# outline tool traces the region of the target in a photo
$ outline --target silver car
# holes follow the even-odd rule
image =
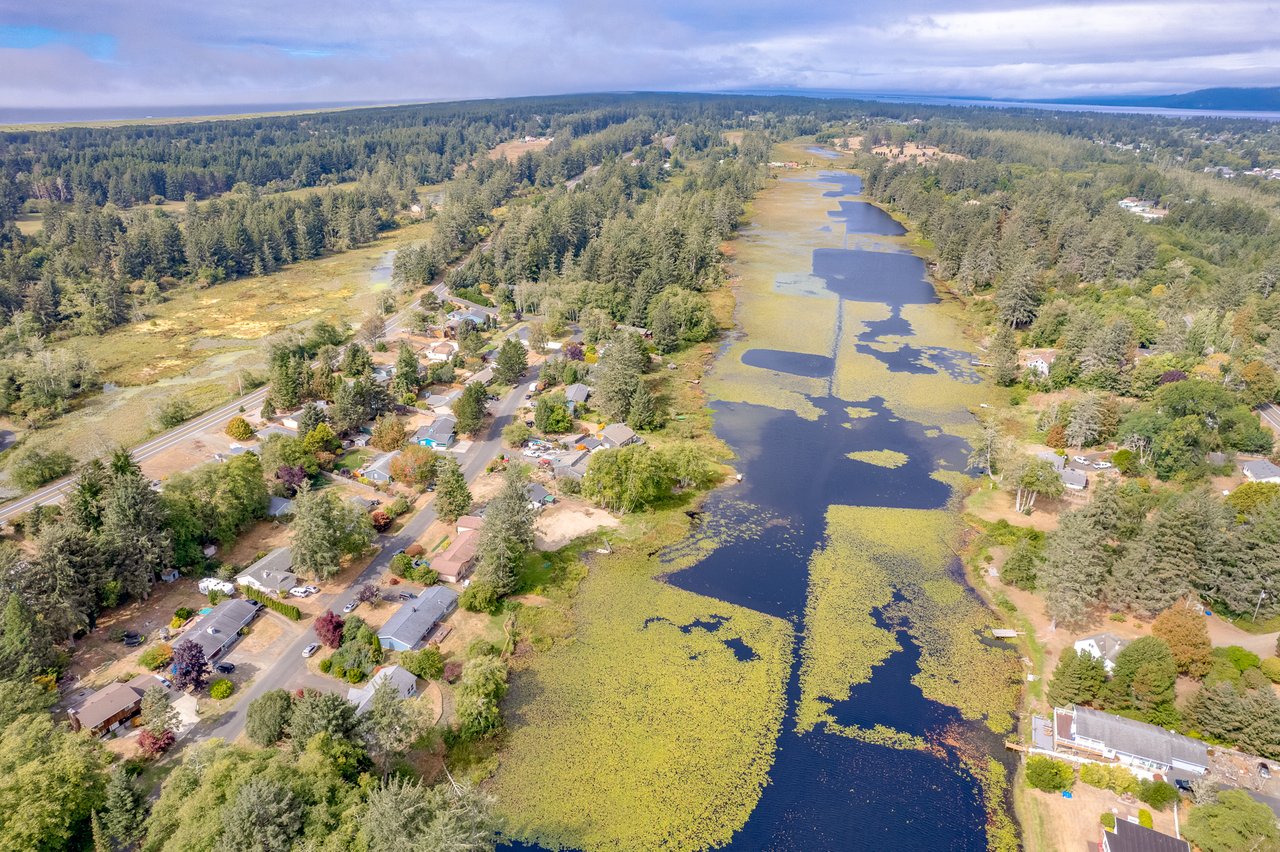
[[[320,648],[321,647],[319,643],[311,643],[303,650],[302,654],[305,658],[309,658],[315,655]]]

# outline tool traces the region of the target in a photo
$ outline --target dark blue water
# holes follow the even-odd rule
[[[824,541],[826,512],[831,505],[934,509],[946,506],[952,490],[931,476],[940,469],[964,470],[968,448],[963,441],[928,425],[899,417],[879,398],[852,401],[822,394],[809,398],[819,416],[808,420],[791,411],[743,403],[713,402],[716,434],[734,449],[743,481],[708,496],[693,538],[657,555],[673,564],[705,535],[720,545],[690,568],[666,577],[678,588],[785,619],[794,625],[799,646],[808,591],[808,561]],[[986,850],[986,818],[980,786],[958,761],[924,751],[891,749],[820,729],[797,735],[793,711],[799,699],[797,654],[787,685],[787,711],[768,783],[754,812],[726,848],[734,850]],[[813,299],[813,310],[839,312],[844,300],[888,305],[890,317],[872,322],[846,347],[892,361],[906,371],[944,372],[962,381],[975,381],[965,353],[902,342],[915,334],[901,307],[938,301],[920,260],[909,254],[822,247],[812,250],[811,269],[839,299]],[[975,731],[953,708],[928,700],[910,679],[918,672],[920,652],[904,624],[876,611],[877,623],[896,634],[900,647],[830,712],[841,724],[871,728],[878,724],[926,738],[947,729]],[[743,353],[742,363],[761,368],[762,381],[787,383],[778,373],[815,377],[829,376],[840,346],[829,357],[754,348]],[[850,451],[892,449],[907,455],[906,463],[894,470],[849,460]],[[716,616],[682,625],[655,616],[645,628],[717,631],[723,620]],[[859,184],[823,174],[812,191],[826,198],[858,190]],[[854,404],[874,415],[850,419],[846,409]],[[733,649],[740,659],[750,659],[755,652],[744,645]]]
[[[863,234],[893,236],[906,235],[906,229],[881,208],[864,201],[840,201],[838,210],[827,212],[830,218],[844,223],[846,234]],[[825,196],[833,195],[829,191]]]
[[[741,359],[744,364],[774,371],[813,378],[824,378],[831,375],[834,368],[834,360],[828,356],[792,352],[768,349],[751,349],[743,353]]]

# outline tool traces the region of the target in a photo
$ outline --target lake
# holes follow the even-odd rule
[[[734,245],[739,333],[727,341],[705,381],[717,433],[733,450],[742,480],[719,488],[703,503],[691,539],[651,554],[670,569],[665,582],[702,600],[705,615],[677,621],[655,599],[639,630],[675,629],[702,642],[690,660],[707,654],[706,638],[718,637],[744,667],[771,649],[744,642],[733,614],[748,610],[783,624],[795,638],[783,663],[782,719],[761,793],[720,847],[736,850],[986,850],[989,819],[1010,819],[1003,789],[984,780],[992,756],[1003,757],[1000,735],[1011,723],[1021,672],[1008,649],[982,641],[991,617],[965,581],[952,547],[960,525],[949,504],[966,467],[974,418],[968,409],[988,392],[972,369],[955,313],[927,280],[925,263],[905,249],[905,229],[881,209],[862,200],[856,174],[814,170],[775,182],[753,202],[753,220]],[[587,795],[585,826],[596,840],[585,848],[645,848],[621,830],[615,844]],[[599,755],[596,769],[585,750],[576,748],[573,765],[559,768],[581,777],[618,762],[622,753]],[[536,702],[547,683],[534,676],[520,685]],[[670,848],[697,848],[684,831],[670,844]],[[653,794],[636,790],[633,795],[648,804]]]

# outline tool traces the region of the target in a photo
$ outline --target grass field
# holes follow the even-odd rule
[[[167,301],[148,309],[147,318],[96,337],[76,337],[58,345],[82,350],[99,369],[104,380],[119,387],[86,400],[85,404],[30,436],[30,444],[65,448],[80,458],[89,458],[112,446],[140,442],[151,430],[151,412],[158,403],[176,394],[188,398],[202,411],[235,397],[240,391],[238,377],[240,370],[261,371],[265,365],[264,341],[276,333],[322,319],[338,324],[357,324],[374,305],[374,295],[390,283],[372,281],[370,273],[387,252],[407,242],[428,237],[433,226],[423,222],[403,227],[360,249],[296,264],[268,276],[241,279],[203,289],[174,290]]]

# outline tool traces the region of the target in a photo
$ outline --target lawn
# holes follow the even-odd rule
[[[365,465],[374,456],[374,452],[366,448],[350,450],[335,462],[334,467],[334,471],[346,471],[354,473]]]

